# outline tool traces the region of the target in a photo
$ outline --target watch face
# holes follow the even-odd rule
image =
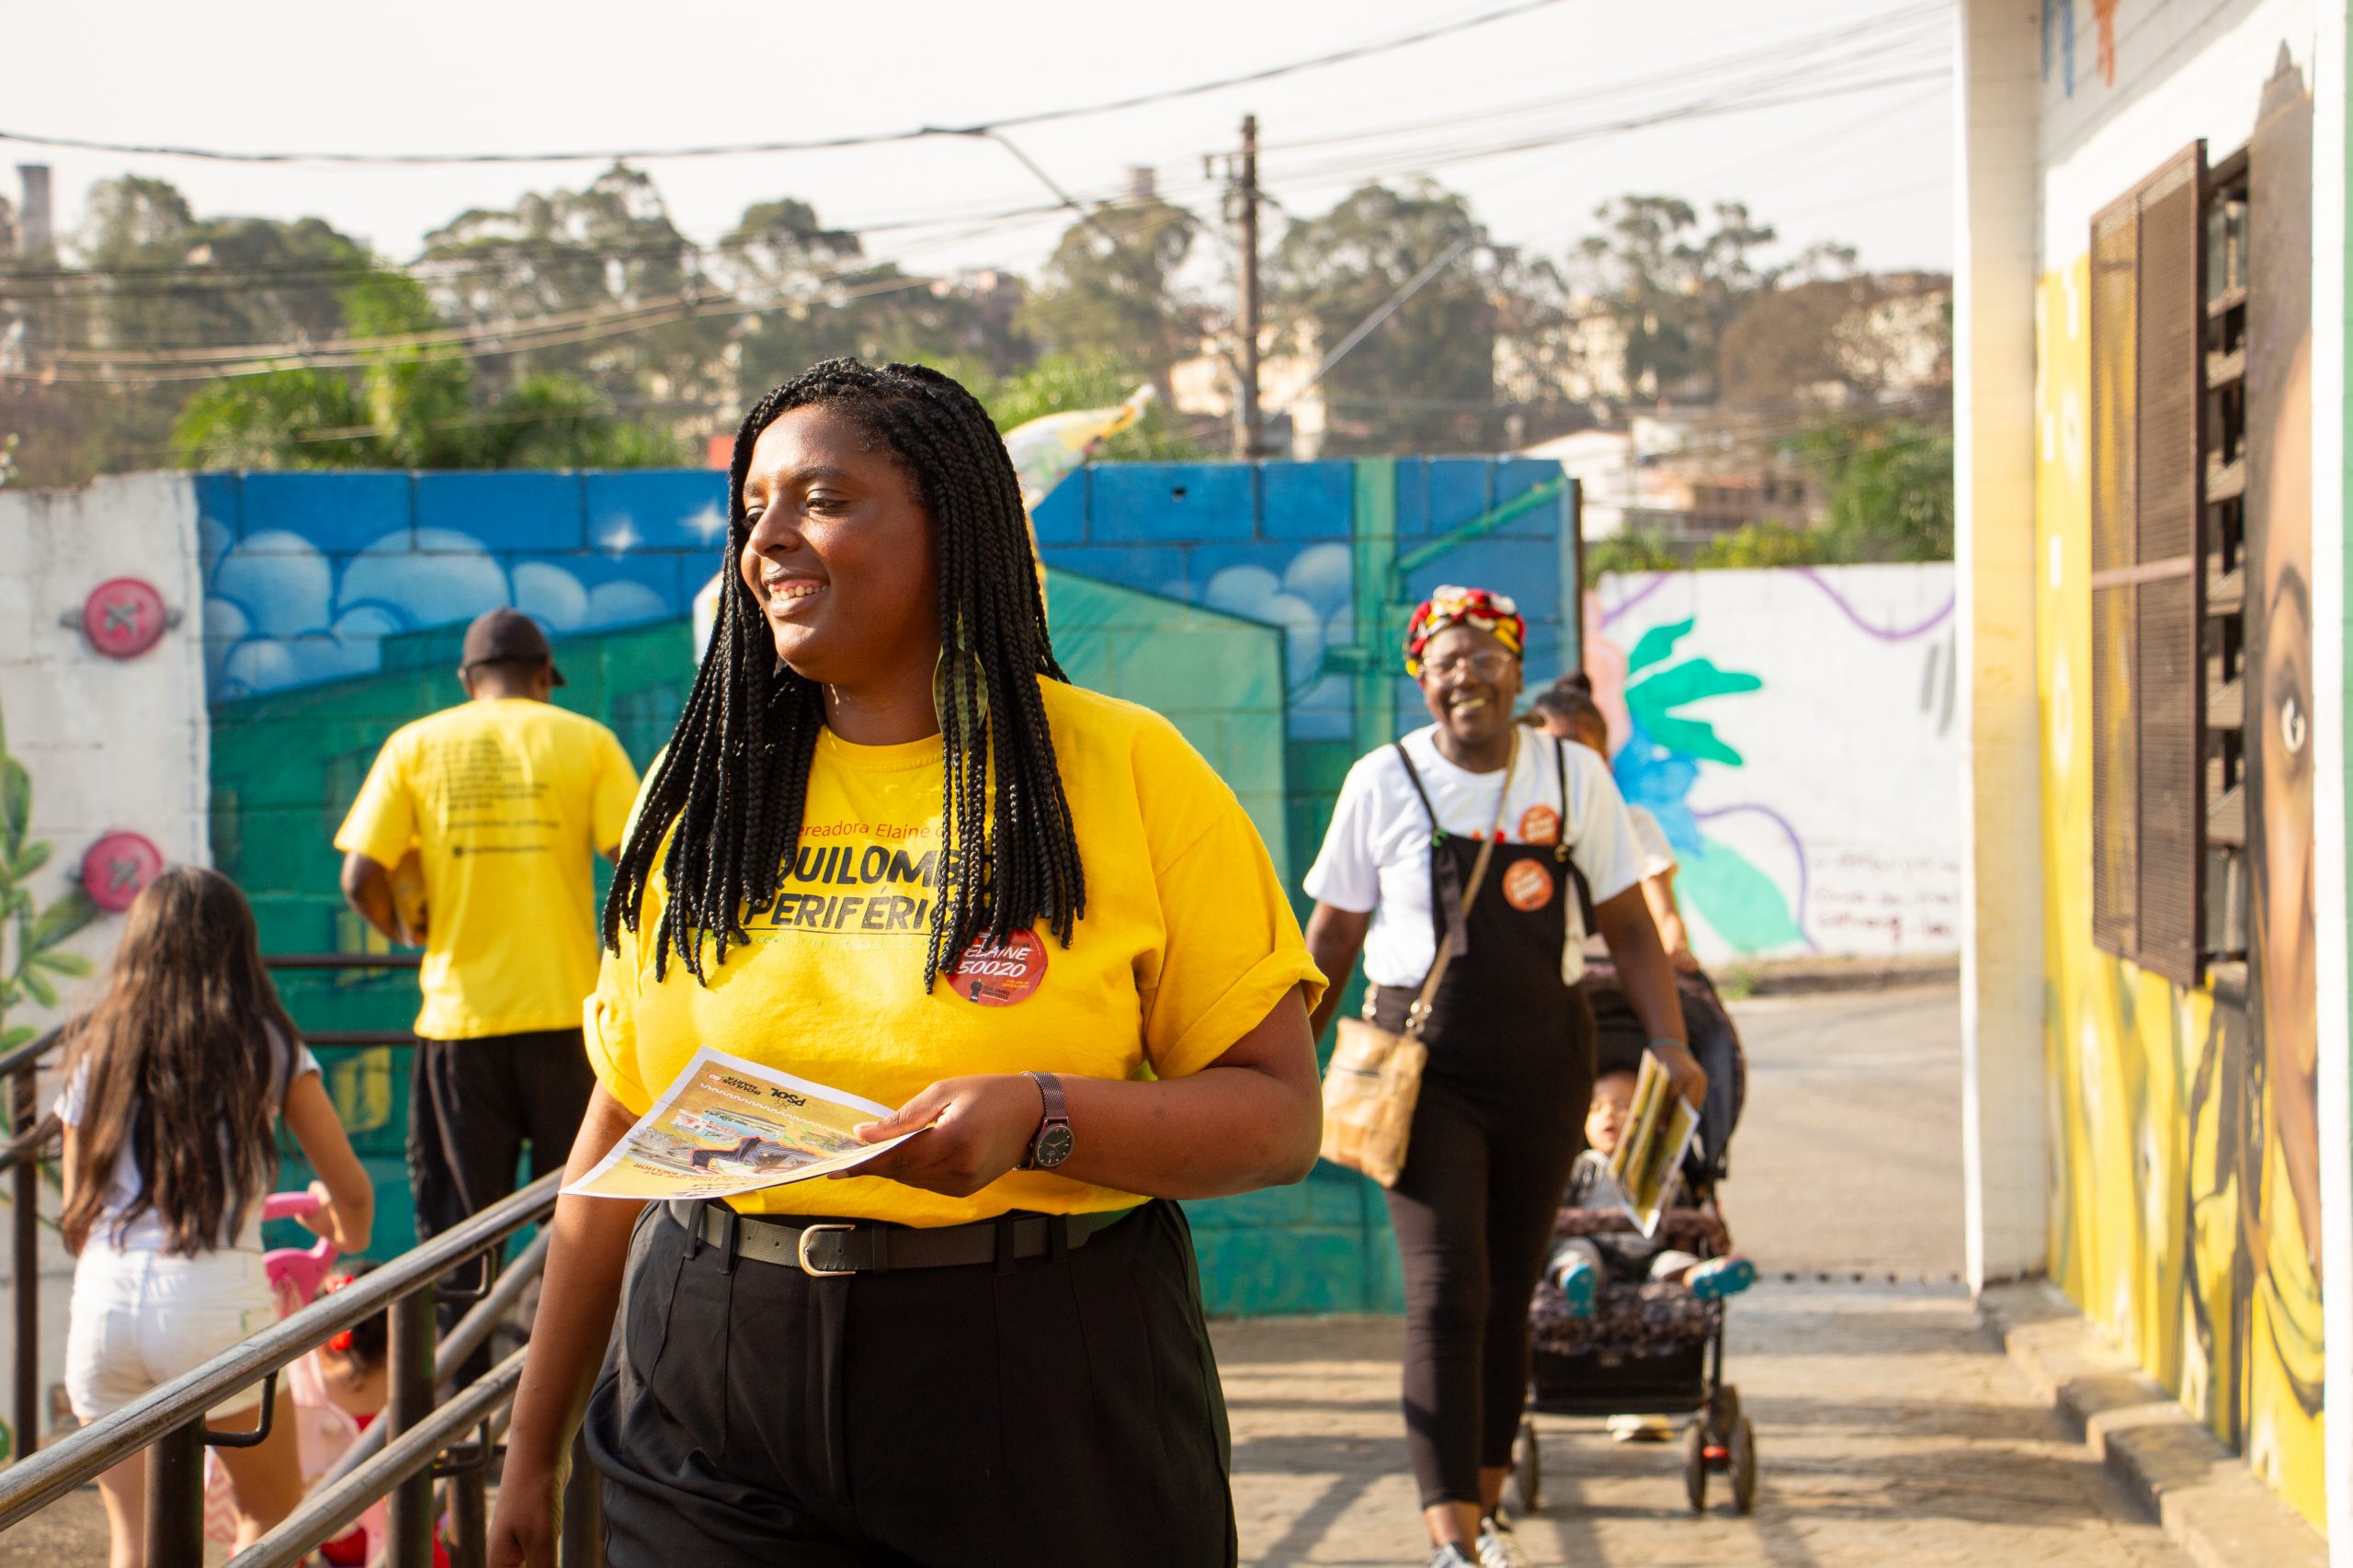
[[[1074,1141],[1071,1128],[1065,1123],[1057,1123],[1044,1128],[1038,1136],[1033,1152],[1034,1165],[1040,1168],[1053,1168],[1063,1163],[1072,1152]]]

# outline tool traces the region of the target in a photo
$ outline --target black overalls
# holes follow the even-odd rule
[[[1553,844],[1497,843],[1466,922],[1461,900],[1479,850],[1478,839],[1444,831],[1409,756],[1397,753],[1432,824],[1431,890],[1435,941],[1460,940],[1422,1035],[1429,1053],[1401,1176],[1387,1197],[1403,1264],[1409,1320],[1403,1393],[1410,1452],[1423,1506],[1479,1501],[1478,1469],[1507,1467],[1529,1377],[1529,1310],[1588,1109],[1595,1072],[1594,1019],[1579,990],[1561,977],[1570,896],[1589,911],[1590,892],[1568,843],[1565,759],[1555,741],[1562,828]],[[1420,987],[1376,987],[1374,1021],[1398,1032]]]

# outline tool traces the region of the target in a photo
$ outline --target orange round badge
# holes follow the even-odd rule
[[[1551,806],[1539,804],[1529,807],[1524,813],[1518,824],[1518,836],[1523,843],[1539,845],[1557,843],[1561,829],[1561,820],[1558,812]]]
[[[1552,900],[1554,886],[1552,875],[1540,860],[1523,859],[1513,864],[1504,876],[1501,885],[1504,897],[1511,906],[1523,912],[1532,912],[1545,907]]]
[[[1047,967],[1047,949],[1031,930],[1012,932],[1002,946],[992,946],[981,940],[967,949],[956,966],[941,976],[960,997],[983,1006],[1009,1006],[1029,999],[1041,984]]]

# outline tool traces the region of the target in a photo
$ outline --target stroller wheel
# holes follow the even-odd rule
[[[1739,1392],[1735,1386],[1726,1383],[1719,1387],[1711,1402],[1710,1423],[1712,1437],[1720,1444],[1728,1444],[1733,1431],[1741,1421],[1742,1408]]]
[[[1523,1417],[1514,1447],[1512,1481],[1517,1509],[1523,1516],[1535,1516],[1542,1506],[1540,1449],[1532,1419]]]
[[[1750,1514],[1754,1508],[1756,1477],[1755,1442],[1752,1424],[1746,1416],[1741,1416],[1734,1426],[1729,1441],[1728,1463],[1734,1506],[1741,1515]]]
[[[1705,1513],[1708,1468],[1707,1454],[1708,1435],[1706,1422],[1695,1419],[1687,1426],[1684,1434],[1683,1451],[1687,1496],[1691,1510],[1695,1515]]]

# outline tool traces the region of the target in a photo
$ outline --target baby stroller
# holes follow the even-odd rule
[[[1688,1499],[1693,1513],[1704,1512],[1709,1473],[1727,1474],[1735,1508],[1744,1515],[1753,1507],[1756,1481],[1754,1430],[1723,1371],[1724,1301],[1700,1301],[1681,1282],[1602,1283],[1590,1316],[1570,1316],[1560,1288],[1548,1277],[1531,1301],[1533,1413],[1577,1416],[1688,1415],[1681,1444]],[[1697,1137],[1683,1168],[1686,1207],[1670,1208],[1661,1219],[1658,1233],[1666,1246],[1707,1259],[1726,1255],[1733,1244],[1717,1198],[1727,1170],[1726,1151],[1745,1100],[1745,1060],[1736,1031],[1718,995],[1703,974],[1677,973],[1691,1051],[1710,1080]],[[1639,1058],[1644,1035],[1606,960],[1587,965],[1586,987],[1599,1026],[1603,1062]],[[1542,1504],[1540,1452],[1533,1417],[1523,1421],[1515,1451],[1514,1492],[1521,1513],[1535,1514]],[[1635,1229],[1622,1211],[1563,1208],[1556,1219],[1556,1237],[1588,1236]]]

